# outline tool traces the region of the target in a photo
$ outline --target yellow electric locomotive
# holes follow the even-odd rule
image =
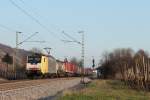
[[[30,76],[42,76],[40,75],[46,76],[44,75],[48,76],[52,76],[57,74],[57,71],[58,69],[56,65],[57,65],[56,59],[54,57],[45,55],[37,54],[33,54],[35,55],[27,56],[27,62],[26,67],[27,75]]]

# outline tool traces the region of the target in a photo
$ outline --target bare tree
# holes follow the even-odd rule
[[[104,73],[105,78],[108,78],[108,76],[115,77],[116,72],[121,74],[121,79],[128,85],[135,88],[144,89],[149,89],[149,76],[150,70],[149,72],[150,63],[150,59],[148,55],[148,53],[143,50],[139,50],[138,52],[134,54],[133,50],[129,48],[125,49],[124,48],[122,49],[117,49],[112,52],[108,53],[106,53],[103,55],[103,59],[101,61],[101,65],[104,70],[103,75]]]
[[[72,57],[74,58],[71,58],[70,62],[80,67],[82,67],[83,66],[82,61],[83,60],[78,60],[76,57]]]
[[[43,54],[41,53],[43,53],[42,49],[34,47],[34,49],[33,47],[30,51],[33,53]]]

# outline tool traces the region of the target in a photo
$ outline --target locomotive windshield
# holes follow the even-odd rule
[[[28,56],[28,63],[35,64],[42,62],[41,61],[41,57],[39,56]]]

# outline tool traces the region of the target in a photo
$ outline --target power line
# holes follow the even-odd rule
[[[38,33],[39,32],[37,32],[33,34],[18,44],[17,45],[21,44],[25,42],[30,39]]]
[[[84,82],[84,68],[85,54],[85,45],[84,41],[85,43],[84,38],[84,31],[79,31],[78,34],[79,32],[82,36],[82,41],[78,41],[74,38],[68,34],[63,31],[63,35],[64,33],[69,39],[70,37],[71,41],[69,40],[64,40],[62,41],[66,43],[69,42],[67,43],[73,42],[81,45],[81,50],[82,48],[81,52],[82,64],[83,70],[81,80],[81,82],[85,83]]]
[[[18,0],[20,1],[25,4],[26,3],[22,0]]]
[[[43,21],[46,21],[45,17],[41,16],[37,11],[39,10],[32,7],[26,3],[25,4],[24,0],[18,0],[23,4],[25,5],[23,6],[27,6],[28,10],[31,12],[36,16],[40,18],[42,18]],[[62,29],[57,26],[58,25],[52,25],[61,33]],[[65,37],[61,34],[60,35],[62,35],[63,39]],[[29,9],[30,7],[30,11]]]
[[[77,40],[73,37],[63,31],[61,32],[66,36],[72,40],[70,41],[74,40],[72,41],[77,42],[79,41]]]
[[[53,36],[58,38],[57,35],[52,32],[44,25],[37,19],[33,16],[30,14],[25,10],[16,4],[13,0],[9,0],[13,5],[26,15],[38,24],[49,33],[53,35]]]
[[[0,24],[0,27],[11,32],[15,32],[17,31],[4,25]]]
[[[30,8],[32,11],[32,13],[35,13],[33,14],[37,16],[38,17],[42,17],[36,12],[38,11],[34,11],[35,10],[28,5],[22,0],[18,0],[23,4],[25,4],[23,5],[28,7],[26,8]]]

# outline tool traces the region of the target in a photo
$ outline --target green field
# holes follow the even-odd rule
[[[57,100],[150,100],[150,92],[139,91],[131,89],[123,84],[123,82],[115,80],[94,80],[93,82],[86,86],[87,87],[80,90],[74,90],[76,91],[69,90],[64,92],[62,97],[61,97]]]

